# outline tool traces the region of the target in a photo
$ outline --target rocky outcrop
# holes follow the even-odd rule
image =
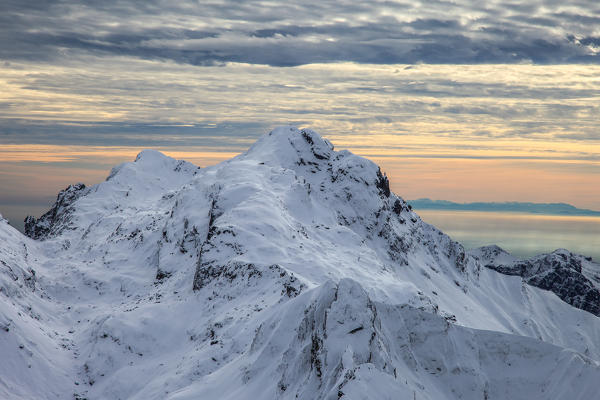
[[[69,225],[69,216],[72,211],[72,205],[84,193],[86,188],[82,182],[69,186],[65,189],[59,192],[56,202],[49,211],[37,219],[32,216],[25,217],[25,234],[34,239],[44,239],[51,235],[55,235],[59,233]]]
[[[480,254],[485,267],[492,269],[503,274],[521,276],[528,284],[542,289],[551,291],[568,304],[600,317],[600,278],[590,266],[586,266],[590,261],[582,256],[574,254],[564,249],[560,249],[548,254],[539,255],[529,259],[523,260],[513,259],[504,251],[495,245],[480,249]]]

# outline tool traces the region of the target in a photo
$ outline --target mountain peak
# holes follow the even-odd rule
[[[138,153],[134,161],[139,163],[141,162],[145,163],[150,162],[163,162],[169,160],[174,160],[174,159],[157,150],[151,149],[144,149]]]
[[[134,161],[120,164],[113,168],[106,180],[112,180],[118,175],[123,176],[124,180],[129,181],[139,179],[142,174],[153,179],[162,176],[172,175],[172,172],[178,173],[182,171],[193,173],[200,168],[184,160],[177,160],[157,150],[151,149],[144,149],[138,153]]]
[[[317,133],[309,129],[301,129],[291,126],[281,126],[274,129],[268,134],[261,137],[247,152],[243,154],[243,158],[252,159],[270,165],[275,165],[288,168],[293,167],[293,165],[304,165],[312,163],[319,163],[325,160],[329,160],[333,153],[334,147],[328,140],[323,138]]]

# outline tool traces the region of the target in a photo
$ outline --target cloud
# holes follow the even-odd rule
[[[276,125],[289,124],[308,126],[326,133],[352,136],[356,134],[385,135],[410,134],[415,137],[451,137],[458,141],[476,138],[521,138],[544,141],[560,140],[597,141],[599,104],[595,100],[600,89],[600,84],[591,78],[599,73],[599,66],[476,65],[468,66],[434,65],[413,65],[409,69],[392,66],[349,64],[322,64],[286,68],[241,64],[198,68],[188,64],[142,60],[132,57],[96,57],[66,67],[37,63],[13,63],[0,69],[0,90],[5,98],[0,103],[0,143],[43,143],[133,146],[167,146],[206,145],[241,150],[255,138]]]
[[[176,3],[161,0],[137,1],[9,1],[0,4],[0,59],[59,62],[91,54],[128,56],[154,60],[167,60],[194,65],[218,65],[228,62],[237,62],[281,66],[291,66],[322,62],[350,62],[383,64],[404,63],[506,63],[531,62],[545,64],[600,61],[597,33],[599,7],[591,2],[571,2],[568,12],[563,11],[563,3],[537,0],[519,4],[507,4],[497,1],[487,2],[485,7],[478,2],[415,1],[410,3],[378,1],[361,4],[328,0],[312,1],[296,4],[281,2],[277,4],[252,1],[223,0],[211,3],[186,1]]]
[[[29,144],[76,145],[101,146],[109,144],[113,146],[148,147],[158,147],[163,146],[172,147],[201,146],[205,148],[219,148],[225,151],[243,151],[262,134],[267,132],[270,127],[259,123],[245,122],[230,122],[222,121],[218,123],[186,124],[147,122],[124,122],[33,120],[17,119],[3,119],[0,125],[0,141],[4,144]]]

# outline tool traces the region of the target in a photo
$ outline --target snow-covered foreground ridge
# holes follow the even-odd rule
[[[92,187],[72,186],[59,194],[56,205],[42,218],[27,220],[27,238],[2,220],[0,227],[0,398],[5,399],[479,399],[591,399],[598,395],[600,372],[599,264],[564,250],[522,261],[494,246],[466,252],[462,246],[420,219],[401,198],[390,192],[388,180],[374,163],[345,151],[335,151],[329,142],[310,130],[282,127],[261,138],[247,152],[215,166],[202,169],[154,151],[142,151],[134,161],[115,167],[105,182]]]

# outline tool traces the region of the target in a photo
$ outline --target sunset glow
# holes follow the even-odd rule
[[[48,202],[61,187],[78,180],[93,184],[104,179],[113,164],[133,159],[142,148],[150,147],[203,166],[214,164],[245,150],[258,136],[279,124],[295,124],[316,129],[336,144],[380,163],[390,177],[393,189],[407,198],[428,197],[462,201],[563,201],[582,207],[600,209],[600,146],[596,134],[600,121],[600,67],[585,65],[536,66],[532,65],[414,65],[397,65],[319,64],[282,69],[266,66],[232,64],[222,67],[204,67],[200,76],[195,67],[154,62],[115,59],[109,71],[75,65],[58,67],[11,64],[2,68],[1,103],[10,105],[2,109],[4,144],[0,150],[3,184],[19,176],[22,188],[33,186]],[[45,177],[43,185],[36,181],[43,171],[56,171],[51,180]],[[98,145],[116,140],[121,146]],[[10,203],[11,196],[3,195],[3,202]],[[125,61],[135,67],[124,68]],[[83,89],[79,77],[87,82]],[[133,121],[145,121],[140,127]],[[141,80],[151,85],[137,84]]]

